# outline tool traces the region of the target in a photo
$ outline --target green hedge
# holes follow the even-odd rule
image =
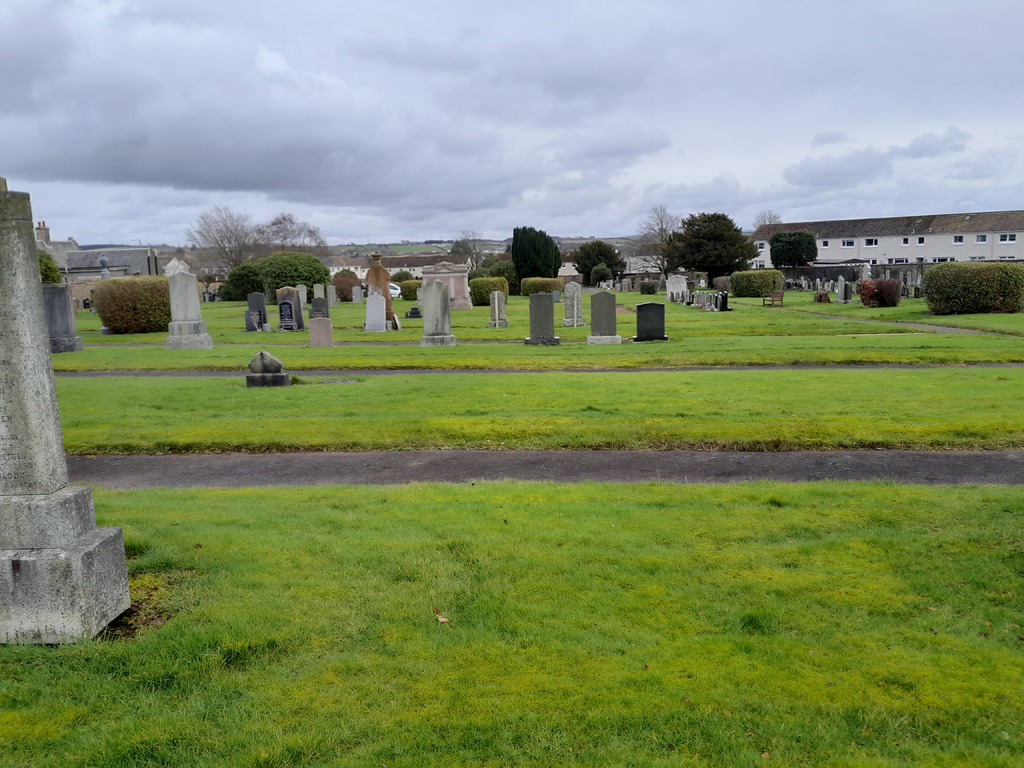
[[[417,297],[417,292],[424,281],[417,279],[412,279],[410,280],[405,280],[398,283],[401,290],[401,298],[404,300],[415,301]]]
[[[732,294],[736,297],[748,297],[755,298],[769,295],[774,292],[783,290],[785,285],[783,273],[779,270],[769,269],[741,271],[732,273],[731,280]]]
[[[528,296],[532,294],[545,292],[550,293],[563,290],[564,284],[564,280],[560,278],[529,277],[520,281],[520,294],[524,296]]]
[[[490,306],[490,301],[491,293],[495,291],[502,291],[507,297],[509,294],[509,288],[508,281],[503,277],[482,277],[469,280],[469,285],[472,304],[475,306]]]
[[[93,291],[94,306],[104,325],[113,334],[125,334],[167,332],[171,317],[168,280],[164,277],[134,277],[115,279],[99,283]]]
[[[950,262],[929,268],[923,274],[923,285],[926,302],[930,312],[940,315],[953,314],[1010,313],[1024,311],[1024,265],[992,263],[960,263]]]

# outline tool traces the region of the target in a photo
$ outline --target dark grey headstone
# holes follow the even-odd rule
[[[554,306],[552,294],[537,293],[530,296],[530,337],[524,340],[526,345],[560,345],[560,339],[554,335]]]
[[[246,331],[261,331],[268,322],[267,315],[265,294],[259,292],[249,293],[247,298],[248,306],[246,314]]]
[[[75,352],[84,350],[82,340],[77,331],[75,313],[71,298],[71,290],[69,284],[43,285],[43,292],[44,307],[49,335],[50,349],[52,353]]]
[[[601,292],[591,295],[591,333],[595,336],[617,336],[616,309],[616,298],[614,294]]]
[[[296,331],[304,329],[303,308],[300,299],[299,291],[293,287],[285,287],[277,290],[276,294],[278,302],[279,322],[279,330],[286,331]]]
[[[320,298],[316,297],[312,299],[309,315],[310,320],[317,318],[325,318],[329,319],[329,305],[326,297]]]
[[[637,305],[637,334],[634,338],[634,342],[659,341],[667,341],[669,337],[665,336],[664,304],[648,302]]]

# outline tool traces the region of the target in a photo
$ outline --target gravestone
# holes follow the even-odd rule
[[[732,311],[729,305],[729,295],[727,291],[723,291],[718,294],[718,300],[717,309],[722,312]]]
[[[371,293],[366,300],[366,308],[364,330],[366,332],[386,332],[388,329],[386,317],[386,301],[383,295],[376,293]]]
[[[506,294],[502,291],[493,291],[490,296],[490,318],[489,327],[494,328],[508,328],[506,301]]]
[[[843,287],[843,291],[844,303],[852,303],[854,294],[854,284],[850,282],[846,282]]]
[[[560,290],[554,290],[551,295],[553,303],[561,303],[562,299]]]
[[[170,260],[165,266],[163,270],[164,276],[169,277],[174,274],[189,272],[191,271],[187,263],[175,257]]]
[[[82,339],[77,333],[75,310],[72,302],[70,285],[63,284],[59,285],[46,285],[42,286],[46,321],[49,335],[50,352],[55,353],[74,352],[83,351]]]
[[[667,341],[669,337],[665,335],[664,305],[659,303],[647,302],[637,305],[637,335],[633,338],[633,342]]]
[[[418,305],[414,305],[412,308],[404,313],[405,318],[410,319],[422,319],[423,316]]]
[[[310,342],[310,347],[332,347],[333,345],[331,320],[327,317],[321,316],[311,317],[309,322]],[[326,301],[326,299],[314,299],[314,302],[319,301]]]
[[[583,315],[582,306],[582,286],[578,283],[570,282],[565,285],[564,314],[563,327],[582,327],[586,325]]]
[[[7,191],[6,182],[0,178],[0,283],[5,300],[0,305],[0,562],[0,643],[58,644],[93,638],[130,605],[122,530],[115,528],[97,529],[91,489],[69,485],[51,357],[47,344],[40,275],[29,195]]]
[[[318,298],[325,299],[327,298],[326,293],[325,284],[313,284],[313,298],[314,300]]]
[[[450,347],[456,345],[456,337],[451,333],[450,304],[446,283],[440,282],[431,282],[423,284],[421,293],[423,316],[424,333],[420,345],[424,347]]]
[[[616,303],[615,295],[611,293],[600,292],[591,295],[591,335],[587,337],[588,344],[622,344],[622,338],[617,334]]]
[[[845,296],[845,286],[846,282],[844,277],[842,275],[838,278],[836,291],[837,295],[837,303],[846,303]]]
[[[279,319],[278,330],[285,331],[296,331],[305,329],[303,310],[298,289],[294,287],[284,287],[276,290]]]
[[[467,310],[472,309],[472,304],[468,281],[469,266],[465,264],[456,264],[445,261],[435,265],[424,266],[422,270],[422,278],[424,286],[433,282],[442,282],[447,286],[451,310]]]
[[[530,318],[530,336],[523,341],[527,345],[560,345],[560,339],[554,335],[554,305],[552,295],[547,293],[536,293],[529,296],[530,304],[529,308]]]
[[[686,277],[683,275],[673,274],[668,277],[666,285],[668,300],[672,302],[684,302],[687,285]]]
[[[172,322],[168,326],[168,336],[165,347],[169,349],[208,350],[213,348],[213,342],[207,331],[206,323],[202,320],[197,277],[189,272],[176,272],[168,278]]]
[[[323,297],[314,297],[311,304],[311,308],[309,314],[310,321],[315,318],[330,318],[327,299]]]
[[[363,295],[362,286],[354,286],[352,289],[352,302],[355,304],[362,304]]]
[[[325,286],[325,292],[329,307],[337,306],[338,301],[337,287],[330,283]]]
[[[283,363],[279,359],[265,351],[260,351],[248,365],[250,373],[246,375],[247,388],[263,387],[291,386],[291,377],[283,369]]]
[[[248,332],[269,330],[266,306],[265,295],[260,292],[254,292],[247,295],[246,331]]]
[[[301,308],[308,304],[308,288],[303,284],[296,286],[295,288],[298,292],[299,299]]]

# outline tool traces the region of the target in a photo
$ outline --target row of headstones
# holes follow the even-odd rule
[[[616,298],[614,293],[599,292],[591,295],[591,334],[587,338],[588,344],[621,344],[622,339],[617,330]],[[553,297],[545,292],[530,295],[530,336],[525,339],[525,344],[551,346],[560,344],[560,338],[555,335]],[[637,305],[636,336],[632,338],[634,342],[657,341],[668,341],[665,331],[664,304],[649,302]],[[581,316],[574,326],[586,326]],[[563,325],[569,325],[569,321],[564,321]]]

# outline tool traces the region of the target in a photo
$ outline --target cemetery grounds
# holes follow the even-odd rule
[[[494,482],[206,490],[197,488],[94,492],[100,525],[124,528],[134,609],[101,637],[75,646],[0,648],[0,764],[13,766],[598,765],[1020,765],[1024,760],[1024,493],[1019,486],[923,486],[898,483],[747,483],[726,485]],[[243,304],[203,304],[213,351],[164,350],[166,335],[104,336],[94,315],[79,313],[85,352],[54,356],[66,448],[72,454],[346,451],[455,448],[509,452],[522,448],[560,450],[668,450],[1021,450],[1024,446],[1024,318],[1013,316],[930,317],[920,300],[885,310],[811,303],[811,294],[787,293],[785,308],[738,298],[730,314],[666,305],[667,343],[586,346],[587,328],[558,328],[560,347],[526,347],[527,302],[511,297],[508,329],[487,329],[487,308],[452,313],[455,349],[420,349],[421,320],[386,336],[362,333],[362,306],[333,307],[334,348],[310,349],[303,334],[245,334]],[[297,383],[288,389],[245,390],[244,366],[262,348],[281,358]],[[631,336],[640,294],[621,294],[618,332]]]

